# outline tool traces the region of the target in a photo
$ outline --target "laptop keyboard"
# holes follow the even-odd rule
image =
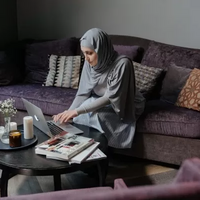
[[[59,127],[52,122],[51,121],[47,121],[48,126],[53,136],[54,134],[54,136],[62,132],[63,130],[63,129]]]

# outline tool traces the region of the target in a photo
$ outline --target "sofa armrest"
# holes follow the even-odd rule
[[[177,183],[165,185],[143,186],[127,188],[122,189],[118,190],[111,190],[113,189],[108,187],[96,188],[81,189],[73,190],[67,190],[52,192],[36,194],[29,195],[25,195],[13,197],[9,197],[1,198],[3,200],[38,200],[49,199],[47,200],[61,199],[78,200],[76,199],[87,200],[139,200],[137,199],[144,200],[178,200],[183,199],[188,200],[192,199],[193,200],[199,200],[200,192],[200,182],[189,182],[187,183]]]
[[[117,190],[127,188],[127,186],[123,180],[124,179],[118,178],[120,179],[115,179],[114,182],[114,190]]]
[[[180,168],[177,173],[177,174],[173,182],[173,183],[188,182],[195,181],[199,181],[200,183],[200,159],[198,158],[193,158],[189,159],[186,159],[182,164]]]
[[[107,191],[114,190],[110,187],[95,187],[93,188],[77,189],[65,190],[52,192],[40,193],[36,194],[22,195],[10,197],[6,197],[0,198],[0,199],[5,200],[42,200],[46,199],[50,200],[61,199],[66,199],[75,200],[80,199],[85,196],[95,193],[95,192],[100,193],[106,193]]]

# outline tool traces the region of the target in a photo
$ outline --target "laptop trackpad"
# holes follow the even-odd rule
[[[63,123],[59,124],[61,123],[57,123],[53,121],[52,120],[53,123],[57,125],[57,126],[70,133],[75,134],[79,134],[83,133],[83,131],[74,126],[67,122],[68,123]]]

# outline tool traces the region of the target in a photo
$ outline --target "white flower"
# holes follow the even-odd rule
[[[14,106],[14,104],[15,100],[11,98],[9,98],[3,101],[0,101],[0,112],[3,112],[1,113],[5,116],[3,117],[7,117],[14,116],[17,112],[17,110]]]

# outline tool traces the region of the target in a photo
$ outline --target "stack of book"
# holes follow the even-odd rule
[[[36,154],[44,155],[49,159],[53,159],[67,161],[71,164],[74,163],[80,163],[98,159],[102,159],[106,157],[106,155],[99,149],[98,148],[99,142],[95,142],[94,139],[85,137],[83,136],[71,134],[66,132],[62,132],[62,133],[57,135],[42,143],[36,146],[35,151]]]

